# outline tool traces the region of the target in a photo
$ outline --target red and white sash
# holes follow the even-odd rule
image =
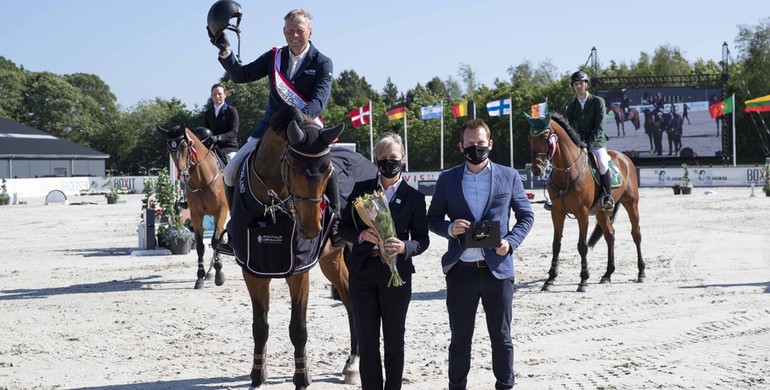
[[[281,52],[284,47],[278,48],[273,48],[274,76],[274,87],[279,97],[287,104],[301,110],[307,106],[307,100],[280,71],[281,63]],[[323,123],[320,118],[314,118],[314,121],[318,124],[323,127]]]

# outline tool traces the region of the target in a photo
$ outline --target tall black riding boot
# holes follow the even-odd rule
[[[602,203],[602,207],[605,212],[611,212],[614,208],[614,201],[612,197],[611,182],[611,172],[608,168],[608,170],[605,174],[601,175],[602,186],[603,196]]]
[[[227,255],[234,256],[234,252],[232,248],[229,244],[230,237],[226,230],[225,233],[220,237],[225,238],[223,237],[227,236],[227,241],[220,240],[217,245],[216,250],[218,253]],[[225,191],[226,199],[229,211],[232,211],[232,207],[234,187],[225,185],[224,187]]]

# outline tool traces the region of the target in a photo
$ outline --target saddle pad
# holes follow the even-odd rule
[[[252,276],[263,278],[284,278],[288,276],[309,271],[318,261],[324,245],[328,239],[331,232],[332,221],[334,217],[330,212],[324,214],[321,234],[311,239],[306,239],[299,236],[296,231],[296,222],[283,213],[274,224],[270,221],[259,223],[257,227],[248,228],[229,222],[227,227],[237,263]]]
[[[623,181],[622,175],[614,161],[610,160],[609,165],[609,170],[611,173],[611,187],[614,188],[620,187]],[[595,165],[593,158],[590,159],[591,162],[590,167],[592,175],[594,179],[597,184],[601,185],[600,176],[597,171]]]

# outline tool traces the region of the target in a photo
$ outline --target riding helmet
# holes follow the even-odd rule
[[[200,127],[196,128],[194,132],[193,132],[198,139],[205,144],[207,140],[209,140],[213,135],[212,131],[209,129],[205,127]]]
[[[213,4],[209,11],[207,19],[207,27],[212,36],[217,36],[227,29],[237,32],[240,32],[239,27],[242,15],[242,10],[240,4],[231,0],[219,0]],[[237,18],[235,25],[230,24],[231,18]]]
[[[590,81],[589,77],[585,71],[579,70],[571,75],[571,83],[573,83],[577,81],[584,81],[588,82]]]

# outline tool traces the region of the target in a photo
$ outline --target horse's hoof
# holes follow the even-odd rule
[[[646,280],[646,276],[639,276],[637,280],[637,283],[644,283]]]
[[[196,280],[194,287],[194,289],[202,289],[204,286],[204,279],[202,278],[200,278]]]
[[[577,289],[577,293],[578,292],[584,293],[587,292],[587,285],[579,285]]]
[[[225,276],[223,272],[220,271],[216,273],[215,281],[215,285],[218,286],[222,286],[225,282]]]
[[[360,373],[358,367],[358,357],[355,355],[351,355],[347,360],[343,369],[344,379],[344,384],[355,385],[360,385]]]
[[[549,292],[552,290],[552,286],[554,285],[550,284],[546,283],[547,284],[544,284],[540,291]]]
[[[611,282],[611,278],[609,277],[602,277],[599,283],[600,284],[610,284]]]

